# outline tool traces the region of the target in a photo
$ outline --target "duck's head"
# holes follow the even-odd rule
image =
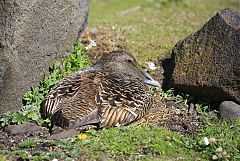
[[[136,60],[131,53],[128,52],[123,50],[116,50],[118,51],[114,51],[104,54],[102,58],[100,60],[96,61],[98,62],[94,65],[100,67],[104,71],[115,73],[120,72],[128,74],[138,78],[145,82],[147,84],[153,86],[161,86],[159,82],[154,79],[145,71],[139,66]]]

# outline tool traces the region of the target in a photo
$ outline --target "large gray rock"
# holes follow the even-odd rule
[[[0,3],[0,114],[6,111],[16,109],[21,107],[23,93],[28,90],[33,86],[36,86],[47,71],[49,66],[55,58],[63,57],[66,51],[72,50],[72,45],[79,37],[82,31],[86,27],[89,7],[89,0],[59,0],[55,1],[49,0],[1,0]]]
[[[172,51],[171,58],[165,59],[163,62],[164,73],[165,77],[163,83],[163,88],[173,87],[176,89],[191,93],[196,96],[205,97],[217,103],[219,103],[225,100],[231,100],[240,103],[240,14],[230,9],[225,9],[217,13],[213,18],[212,18],[199,30],[176,44]]]
[[[235,119],[240,118],[240,105],[237,104],[232,101],[225,101],[221,103],[219,107],[219,112],[222,117],[226,119]]]

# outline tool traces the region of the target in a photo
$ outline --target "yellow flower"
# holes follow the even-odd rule
[[[77,137],[78,139],[82,141],[82,140],[86,140],[88,136],[85,134],[79,134]]]

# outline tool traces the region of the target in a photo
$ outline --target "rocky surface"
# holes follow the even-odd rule
[[[219,107],[219,113],[223,118],[228,119],[233,119],[240,118],[240,105],[239,105],[232,101],[225,101],[221,103]]]
[[[29,123],[26,123],[18,125],[10,125],[4,128],[5,129],[0,129],[0,149],[10,148],[11,147],[16,146],[22,141],[28,139],[43,139],[50,135],[47,128],[39,126],[34,123],[27,122]]]
[[[40,0],[36,1],[32,0],[22,1],[8,0],[0,1],[0,80],[0,114],[10,110],[16,109],[21,106],[23,93],[31,88],[30,87],[38,85],[39,81],[48,70],[49,64],[51,64],[53,60],[63,57],[66,53],[68,51],[72,50],[72,45],[79,37],[86,25],[89,7],[89,0],[60,0],[56,1],[46,0]]]
[[[29,122],[26,123],[17,125],[10,125],[6,127],[4,131],[9,135],[19,135],[32,133],[41,131],[45,133],[48,133],[48,129],[37,125],[37,124]]]
[[[78,133],[79,135],[79,131],[72,129],[68,130],[65,130],[55,134],[48,136],[47,139],[52,140],[66,139],[67,138],[73,137],[73,138],[77,136]]]
[[[201,29],[176,44],[172,51],[171,57],[166,59],[162,62],[164,70],[164,75],[163,88],[168,89],[170,86],[196,96],[205,97],[217,103],[219,103],[225,100],[232,100],[240,104],[240,37],[240,14],[233,10],[229,9],[224,9],[211,18]]]

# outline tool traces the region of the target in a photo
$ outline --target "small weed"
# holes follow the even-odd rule
[[[50,155],[51,158],[60,158],[61,157],[61,153],[57,152],[51,152]]]
[[[49,156],[45,153],[47,152],[40,151],[36,151],[36,152],[32,154],[29,158],[30,160],[37,161],[48,161],[49,160]]]
[[[30,105],[26,105],[20,110],[16,112],[8,112],[4,114],[0,121],[1,123],[1,127],[7,126],[7,125],[11,123],[12,124],[21,124],[30,120],[32,120],[36,122],[37,124],[41,125],[43,124],[48,125],[50,124],[50,120],[49,119],[45,119],[45,120],[41,118],[38,110],[40,109],[35,108],[35,106]]]
[[[29,159],[30,155],[29,152],[23,151],[17,151],[13,152],[16,153],[14,154],[18,156],[18,160],[25,160]]]
[[[210,105],[202,103],[203,104],[195,104],[195,106],[197,113],[199,117],[199,121],[202,122],[202,123],[204,126],[211,125],[215,123],[219,120],[218,115],[217,117],[218,112],[215,110],[211,110],[211,109]]]
[[[218,123],[205,125],[205,127],[199,130],[200,131],[193,136],[194,137],[188,138],[184,138],[184,143],[186,147],[192,150],[194,150],[200,153],[203,158],[208,159],[212,159],[217,157],[217,159],[224,160],[239,160],[240,158],[240,147],[239,149],[240,141],[240,136],[239,134],[240,130],[239,126],[240,121],[239,120],[231,121],[223,121],[223,120]]]
[[[182,103],[186,105],[188,104],[186,103],[190,103],[193,99],[193,97],[188,94],[177,94],[176,96],[174,89],[172,88],[166,91],[166,92],[162,89],[158,87],[150,87],[150,90],[155,93],[158,94],[161,99],[165,100],[169,100],[174,101],[177,105],[178,103]]]
[[[19,147],[22,148],[28,148],[35,147],[37,145],[37,141],[33,139],[29,139],[25,140],[19,143]]]

